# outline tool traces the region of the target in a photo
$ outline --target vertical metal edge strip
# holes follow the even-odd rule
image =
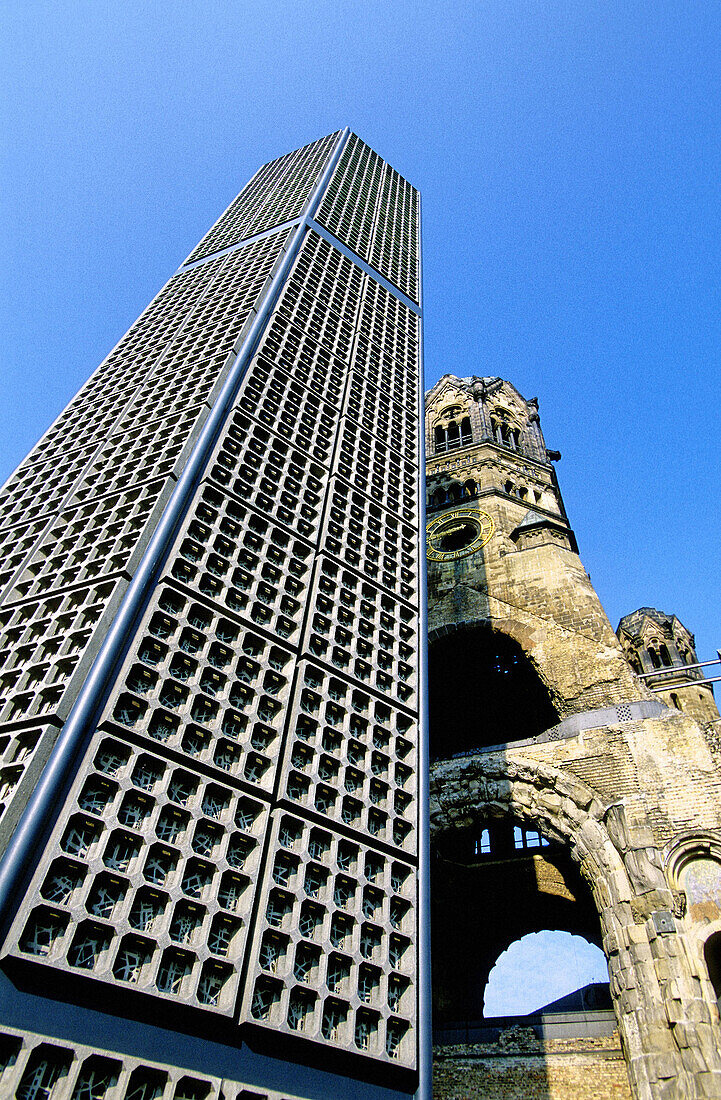
[[[422,218],[421,197],[419,193],[419,294],[421,338],[419,342],[420,357],[419,382],[419,532],[419,690],[418,791],[419,823],[418,850],[418,1060],[418,1100],[432,1100],[432,1028],[431,1005],[430,914],[430,861],[429,742],[427,652],[428,638],[427,594],[427,567],[425,545],[426,511],[425,476],[425,390],[423,336]]]

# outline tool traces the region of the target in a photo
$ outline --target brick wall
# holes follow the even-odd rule
[[[591,1038],[541,1041],[533,1039],[517,1042],[505,1040],[502,1034],[498,1043],[439,1047],[434,1051],[433,1100],[630,1100],[631,1094],[625,1065],[617,1033],[599,1038]]]

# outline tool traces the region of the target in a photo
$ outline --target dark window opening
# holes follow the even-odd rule
[[[547,849],[557,849],[558,845],[548,840],[538,827],[510,817],[486,819],[469,828],[456,830],[439,837],[436,842],[437,853],[445,860],[467,866],[479,861],[488,861],[526,858]]]
[[[704,946],[704,956],[710,980],[712,984],[717,1001],[721,1007],[721,932],[716,932],[709,937]]]
[[[559,718],[546,687],[519,645],[509,637],[484,626],[477,626],[470,630],[461,630],[433,642],[429,651],[429,696],[431,759],[443,759],[462,753],[533,737],[557,723]]]

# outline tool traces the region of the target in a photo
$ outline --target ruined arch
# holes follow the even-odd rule
[[[548,688],[534,663],[517,640],[508,633],[495,629],[486,621],[478,620],[453,630],[446,630],[431,636],[429,654],[429,702],[432,758],[438,759],[534,737],[560,721]]]
[[[567,845],[591,889],[601,918],[610,906],[631,901],[633,893],[621,854],[611,839],[604,820],[606,810],[598,797],[582,780],[547,765],[528,760],[508,759],[505,754],[494,753],[435,763],[431,771],[431,838],[468,826],[487,816],[509,816],[538,826],[547,838]]]
[[[665,943],[655,932],[651,912],[673,908],[672,891],[661,883],[655,867],[649,860],[645,866],[639,863],[635,852],[626,851],[617,807],[603,805],[591,788],[571,774],[531,760],[510,759],[503,753],[488,753],[434,764],[430,774],[431,838],[471,826],[482,816],[511,816],[538,826],[546,836],[565,844],[591,891],[598,914],[609,971],[612,995],[634,1095],[641,1100],[652,1100],[657,1093],[657,1060],[663,1053],[673,1061],[673,1076],[680,1095],[694,1095],[693,1071],[686,1067],[682,1048],[683,1036],[672,1028],[674,987],[681,972],[673,955],[665,954]],[[651,913],[639,909],[639,894],[650,900]],[[651,959],[662,960],[664,971],[657,970]],[[714,1018],[708,1013],[704,1022],[710,1025]]]
[[[432,847],[432,980],[434,1023],[435,1029],[477,1024],[486,1015],[485,1000],[490,975],[503,952],[527,934],[553,930],[569,932],[601,947],[602,939],[597,911],[588,885],[571,856],[567,846],[540,839],[538,832],[517,818],[503,815],[480,818],[476,827],[455,830],[436,837]]]

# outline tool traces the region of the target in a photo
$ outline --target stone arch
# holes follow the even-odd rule
[[[721,1058],[708,1036],[715,1019],[706,1001],[697,1000],[698,1018],[681,1029],[673,1025],[680,1019],[674,1006],[680,986],[691,981],[671,915],[673,900],[658,859],[649,858],[649,850],[630,850],[627,830],[618,805],[604,806],[592,789],[573,775],[531,760],[509,759],[502,753],[489,753],[436,764],[431,770],[430,807],[432,838],[471,823],[481,815],[511,815],[538,826],[546,836],[567,844],[591,890],[598,912],[609,969],[611,991],[634,1096],[641,1100],[653,1100],[662,1085],[669,1095],[697,1095],[692,1049],[700,1046],[715,1084],[721,1081]]]
[[[710,830],[687,831],[676,837],[666,850],[666,872],[671,888],[681,900],[689,935],[690,954],[704,994],[709,1003],[721,1007],[721,834]]]
[[[568,845],[591,888],[600,916],[611,906],[631,904],[633,893],[620,852],[612,842],[603,821],[604,807],[592,790],[584,782],[548,766],[524,761],[510,761],[496,753],[433,765],[431,779],[431,836],[470,823],[482,813],[493,816],[509,815],[539,826],[545,836]]]
[[[432,874],[432,942],[434,1027],[441,1029],[475,1025],[489,1014],[485,1002],[489,978],[500,957],[513,943],[530,934],[551,930],[563,931],[602,947],[602,935],[595,904],[588,886],[566,846],[541,838],[536,827],[509,815],[488,815],[481,818],[477,826],[445,833],[433,841]],[[448,914],[454,915],[449,928]]]

